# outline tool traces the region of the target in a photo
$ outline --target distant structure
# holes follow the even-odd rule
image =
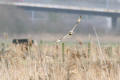
[[[56,5],[50,4],[36,3],[21,2],[0,2],[0,5],[11,6],[13,6],[21,8],[27,10],[32,10],[36,11],[34,10],[49,11],[50,12],[51,11],[59,13],[59,12],[62,13],[68,13],[79,14],[90,15],[103,16],[107,17],[111,17],[112,28],[115,29],[117,25],[117,18],[120,17],[120,10],[107,9],[103,9],[91,8],[80,7],[74,6]]]

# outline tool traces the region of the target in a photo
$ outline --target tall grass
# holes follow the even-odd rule
[[[102,53],[103,53],[102,56],[98,56],[101,54],[100,51],[100,50],[96,43],[94,43],[90,41],[91,42],[87,45],[83,43],[81,44],[80,45],[78,41],[78,45],[68,46],[64,44],[66,43],[62,43],[62,48],[60,43],[56,45],[54,44],[51,45],[45,44],[44,45],[42,41],[39,46],[34,45],[29,48],[31,49],[26,50],[24,50],[20,48],[24,46],[22,45],[16,45],[16,46],[11,44],[7,47],[3,47],[8,49],[4,49],[4,54],[1,49],[0,54],[0,80],[120,80],[120,52],[120,45],[116,46],[111,45],[107,46],[106,45],[102,46],[101,45]],[[101,57],[103,57],[104,55],[104,59],[105,63],[103,61]],[[64,64],[63,62],[64,60]]]

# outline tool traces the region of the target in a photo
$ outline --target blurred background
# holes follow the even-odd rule
[[[112,35],[119,36],[120,32],[120,26],[119,28],[120,22],[119,24],[120,19],[118,17],[117,19],[117,23],[115,28],[112,28],[115,26],[112,26],[111,19],[110,17],[101,16],[97,15],[90,15],[78,14],[66,13],[46,12],[38,10],[26,10],[12,6],[1,6],[0,4],[0,36],[2,36],[4,32],[10,34],[8,35],[14,37],[19,35],[20,36],[25,36],[32,35],[36,36],[36,38],[40,37],[40,35],[46,34],[44,37],[47,37],[48,39],[49,35],[52,35],[56,36],[61,35],[67,33],[72,28],[79,16],[83,16],[83,17],[79,26],[75,31],[77,35],[85,35],[94,34],[92,26],[96,27],[96,29],[99,35],[108,35],[108,36]],[[105,9],[118,10],[120,9],[120,0],[2,0],[0,1],[13,2],[23,2],[21,3],[27,2],[37,4],[48,4],[66,6],[73,6],[89,8]]]

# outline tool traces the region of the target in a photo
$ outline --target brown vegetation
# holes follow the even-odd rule
[[[88,43],[88,45],[81,43],[83,42],[78,42],[78,44],[71,46],[64,45],[64,56],[65,60],[63,62],[62,57],[63,57],[62,54],[63,49],[61,43],[56,45],[57,44],[50,45],[41,43],[40,46],[36,46],[34,45],[28,48],[29,49],[28,51],[24,50],[21,50],[21,46],[9,45],[9,47],[5,48],[6,49],[0,51],[0,80],[119,80],[120,78],[120,66],[119,68],[120,62],[120,57],[119,59],[120,51],[120,47],[119,45],[113,46],[102,46],[102,53],[101,55],[100,50],[97,44],[91,43],[93,42]]]

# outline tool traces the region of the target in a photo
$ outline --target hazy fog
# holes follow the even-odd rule
[[[42,33],[56,33],[60,34],[61,33],[65,33],[71,29],[75,23],[77,19],[80,15],[73,14],[61,13],[48,12],[34,11],[26,11],[22,9],[16,7],[0,6],[0,33],[6,32],[10,34],[24,34],[35,33],[33,34]],[[110,19],[110,18],[98,16],[91,16],[83,15],[82,14],[83,18],[79,26],[76,30],[77,33],[81,33],[85,34],[92,33],[93,31],[91,27],[93,26],[97,28],[97,30],[103,33],[111,32],[110,31],[111,26]],[[109,4],[107,4],[105,0],[70,0],[60,0],[62,1],[56,0],[44,0],[46,1],[38,0],[23,0],[26,2],[30,2],[37,3],[41,2],[42,3],[48,3],[55,4],[66,5],[83,6],[87,7],[104,8],[113,8],[120,9],[119,7],[116,8],[117,4],[115,7],[114,5],[115,3],[119,4],[119,0],[118,1],[114,1],[114,0],[109,1]],[[113,5],[111,6],[109,5],[113,3]],[[16,0],[18,1],[23,1],[21,0]],[[118,32],[119,32],[119,27],[118,30],[117,28]],[[17,1],[15,0],[13,0],[13,1]],[[96,5],[91,5],[94,4]],[[119,26],[118,24],[117,26]]]

